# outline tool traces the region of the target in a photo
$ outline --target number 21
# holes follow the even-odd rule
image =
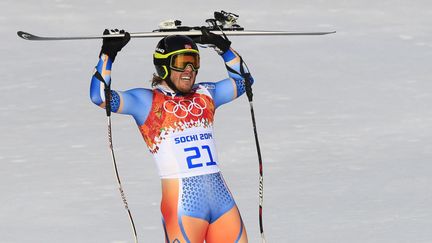
[[[194,153],[195,154],[191,155],[186,158],[189,169],[201,167],[204,165],[201,163],[196,163],[194,164],[192,160],[196,159],[201,158],[201,154],[200,149],[199,147],[188,147],[190,148],[185,148],[184,151],[187,152],[193,151]],[[213,158],[210,147],[208,145],[205,145],[201,146],[202,151],[203,150],[207,150],[206,151],[210,159],[210,161],[208,162],[206,162],[206,166],[209,166],[216,165],[216,163],[213,159]]]

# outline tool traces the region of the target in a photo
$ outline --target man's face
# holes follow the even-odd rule
[[[197,71],[193,71],[192,67],[189,65],[183,70],[185,71],[179,71],[171,70],[171,73],[170,78],[172,82],[180,92],[185,93],[189,93],[194,85],[197,73]]]

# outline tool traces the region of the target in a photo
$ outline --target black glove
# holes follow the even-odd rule
[[[124,37],[109,37],[103,38],[103,43],[99,57],[100,55],[101,57],[102,53],[108,55],[111,59],[113,63],[114,61],[116,56],[119,51],[128,43],[130,39],[130,35],[129,33],[124,31],[125,30],[120,30],[120,31],[117,29],[109,31],[108,29],[105,29],[103,33],[104,35],[117,34],[124,34]]]
[[[210,32],[207,28],[203,26],[201,29],[202,35],[199,37],[194,38],[194,42],[201,44],[208,44],[212,45],[216,47],[219,54],[222,54],[226,52],[230,47],[231,43],[228,39],[216,34]]]

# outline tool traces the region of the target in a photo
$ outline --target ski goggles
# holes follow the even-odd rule
[[[193,52],[179,52],[181,53],[176,53],[171,56],[170,61],[170,69],[177,71],[183,72],[186,68],[187,66],[191,66],[191,67],[193,71],[197,71],[200,67],[200,60],[199,53]]]

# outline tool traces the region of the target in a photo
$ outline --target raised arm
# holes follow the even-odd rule
[[[100,56],[99,61],[95,69],[95,72],[91,79],[90,92],[90,97],[93,103],[102,108],[106,108],[105,92],[105,88],[111,86],[111,73],[112,65],[118,52],[126,45],[130,38],[129,34],[126,32],[125,37],[121,38],[110,38],[104,39]],[[151,105],[152,97],[152,93],[149,89],[138,88],[122,92],[123,91],[110,90],[109,96],[110,100],[111,111],[116,113],[132,115],[135,119],[138,125],[140,125],[144,123]],[[108,34],[106,30],[103,34]]]
[[[221,36],[214,34],[203,28],[202,30],[203,34],[197,41],[198,43],[205,44],[209,44],[214,47],[216,51],[220,54],[224,61],[227,69],[229,78],[220,81],[215,83],[206,83],[209,85],[216,107],[231,101],[245,93],[245,77],[247,77],[252,85],[254,80],[241,56],[236,51],[231,48],[231,42],[227,39]]]
[[[246,65],[238,53],[231,48],[221,55],[225,63],[228,73],[229,78],[220,81],[215,83],[214,99],[217,107],[221,105],[229,102],[235,99],[245,93],[245,77],[248,76],[251,85],[255,82],[249,71]]]

